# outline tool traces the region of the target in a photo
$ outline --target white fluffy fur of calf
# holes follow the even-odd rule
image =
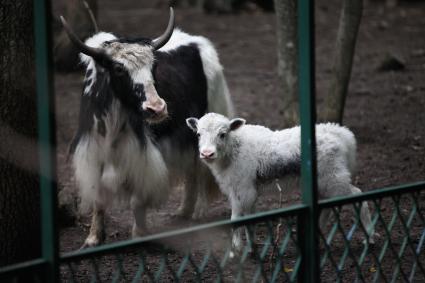
[[[228,197],[231,204],[232,214],[231,219],[252,213],[260,188],[277,180],[282,184],[294,184],[290,180],[299,177],[301,156],[300,145],[301,140],[299,127],[275,131],[259,125],[245,125],[245,120],[238,118],[231,120],[219,114],[209,113],[200,119],[192,118],[187,119],[188,126],[197,133],[199,140],[199,146],[200,158],[208,165],[216,179],[223,193]],[[316,124],[317,157],[318,169],[318,195],[320,199],[362,193],[359,189],[352,184],[352,176],[355,165],[356,142],[353,133],[348,129],[335,124]],[[365,227],[369,227],[370,221],[370,215],[367,203],[363,203],[361,211],[361,221]],[[237,250],[242,247],[240,231],[235,231],[233,235],[233,247]],[[321,217],[321,225],[323,225],[328,217],[328,212],[324,211]]]

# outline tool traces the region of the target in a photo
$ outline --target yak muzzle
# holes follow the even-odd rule
[[[147,121],[151,123],[157,123],[162,121],[168,117],[168,114],[167,105],[163,99],[159,98],[152,103],[151,101],[147,101],[143,102],[142,107],[143,111],[144,111],[148,114]]]

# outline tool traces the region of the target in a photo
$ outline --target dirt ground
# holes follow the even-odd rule
[[[425,3],[419,1],[403,2],[396,8],[385,8],[382,2],[368,1],[365,5],[358,41],[344,119],[344,124],[354,132],[358,141],[358,172],[355,178],[355,184],[364,191],[425,179],[425,35]],[[188,33],[204,35],[212,40],[219,52],[234,103],[238,114],[249,122],[261,124],[274,128],[280,128],[283,112],[276,69],[277,62],[276,53],[275,22],[274,15],[257,10],[231,15],[206,15],[194,9],[176,9],[176,24]],[[154,6],[148,1],[116,1],[108,0],[99,5],[99,25],[101,29],[123,35],[157,36],[163,30],[168,18],[167,8]],[[58,169],[61,188],[68,191],[75,189],[70,162],[66,161],[67,147],[76,129],[80,93],[82,89],[82,73],[56,74],[55,82],[58,132]],[[317,1],[316,18],[317,93],[318,111],[322,108],[322,98],[328,89],[332,58],[340,6],[338,0]],[[226,201],[222,196],[210,206],[208,216],[200,221],[176,219],[174,214],[179,204],[179,190],[175,190],[163,208],[148,214],[148,225],[153,233],[228,218],[230,211]],[[107,243],[128,239],[132,220],[130,212],[126,209],[115,209],[107,218]],[[89,217],[82,217],[76,223],[61,229],[60,234],[61,252],[74,251],[81,246],[88,232]],[[376,70],[387,53],[401,57],[405,65],[404,70],[383,72]],[[280,205],[275,193],[267,193],[258,202],[258,210],[276,208]],[[410,210],[411,202],[404,202],[403,209]],[[418,232],[424,223],[415,222],[415,228]],[[230,270],[224,279],[233,280]],[[346,280],[353,279],[348,268]],[[423,208],[424,198],[419,198]]]

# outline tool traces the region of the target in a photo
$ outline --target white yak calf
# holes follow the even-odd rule
[[[232,219],[252,213],[260,188],[273,182],[277,179],[287,184],[291,184],[293,179],[299,177],[301,156],[300,145],[300,127],[296,127],[277,131],[273,131],[265,127],[257,125],[245,125],[245,120],[240,118],[230,120],[221,114],[209,113],[199,119],[193,118],[186,119],[187,125],[198,135],[200,157],[211,170],[221,190],[229,199],[232,211],[231,218]],[[329,123],[316,125],[317,154],[318,170],[318,198],[323,199],[338,196],[351,195],[361,193],[361,190],[352,184],[352,175],[355,165],[356,142],[353,133],[345,127]],[[373,243],[370,215],[367,203],[363,202],[361,210],[361,221],[370,234],[369,241]],[[240,229],[236,229],[233,233],[231,256],[242,248]],[[323,211],[319,224],[323,227],[329,215],[329,211]]]

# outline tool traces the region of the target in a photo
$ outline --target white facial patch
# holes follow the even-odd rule
[[[215,152],[216,150],[216,141],[215,136],[213,133],[207,132],[205,132],[200,136],[199,141],[199,150],[200,152],[207,151]]]
[[[114,42],[109,43],[105,42],[102,46],[107,54],[114,60],[123,64],[128,71],[132,80],[136,83],[146,84],[153,82],[152,73],[152,68],[154,60],[153,49],[151,46],[132,43],[128,43]]]
[[[202,151],[204,150],[217,152],[218,155],[220,153],[218,152],[225,142],[220,136],[221,133],[227,134],[229,130],[229,121],[226,117],[219,114],[213,113],[209,113],[202,117],[198,122],[198,133],[200,134],[199,141],[199,150]]]
[[[94,84],[96,80],[96,76],[97,70],[93,58],[87,55],[80,53],[79,55],[82,63],[87,66],[86,77],[86,80],[90,80],[90,83],[86,85],[84,91],[84,95],[89,95]],[[95,48],[101,48],[103,43],[107,41],[115,40],[116,36],[110,33],[103,32],[99,32],[86,40],[85,43],[88,46]],[[87,75],[90,71],[91,75],[89,76]]]
[[[103,32],[99,32],[86,40],[85,43],[87,46],[95,48],[101,48],[103,43],[107,41],[115,40],[117,37],[114,35],[110,33]],[[82,53],[80,53],[80,56],[81,62],[90,68],[94,68],[94,60],[89,56]]]
[[[203,132],[209,132],[211,133],[217,131],[217,132],[221,129],[228,129],[229,125],[230,122],[228,118],[220,114],[214,113],[209,113],[205,115],[200,119],[198,121],[197,128],[198,126],[198,131]]]
[[[152,69],[154,61],[153,46],[134,43],[126,43],[116,42],[112,42],[105,42],[102,46],[109,57],[116,62],[123,64],[125,69],[127,70],[134,85],[139,84],[143,85],[146,98],[142,105],[143,110],[153,112],[156,116],[150,120],[151,122],[163,120],[168,115],[166,103],[163,99],[159,97],[154,85],[154,82],[152,73]]]

